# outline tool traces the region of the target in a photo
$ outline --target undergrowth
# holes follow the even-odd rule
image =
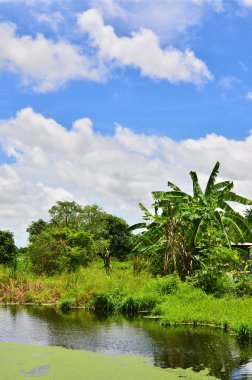
[[[99,313],[122,313],[132,315],[141,312],[155,316],[160,316],[162,323],[167,326],[179,324],[210,325],[222,328],[226,331],[235,332],[240,340],[244,341],[252,338],[252,298],[239,292],[239,298],[234,292],[219,299],[209,294],[187,282],[182,283],[176,275],[154,278],[147,272],[141,272],[135,275],[130,267],[119,265],[118,270],[115,264],[111,275],[106,275],[102,266],[96,263],[90,268],[81,268],[78,272],[70,273],[64,273],[60,275],[51,277],[41,276],[36,276],[24,269],[20,269],[14,272],[10,269],[0,268],[0,301],[4,303],[19,303],[50,304],[55,305],[63,311],[73,307],[81,307]]]

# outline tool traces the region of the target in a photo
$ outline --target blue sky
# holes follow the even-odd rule
[[[147,205],[151,203],[151,191],[164,188],[169,179],[190,191],[189,169],[197,170],[203,183],[217,159],[221,162],[221,178],[234,180],[236,191],[251,198],[252,121],[252,0],[75,0],[0,0],[0,217],[0,228],[13,230],[18,244],[25,244],[26,238],[25,230],[31,221],[41,217],[47,218],[47,209],[58,200],[74,200],[84,204],[96,202],[110,212],[123,217],[131,224],[140,218],[137,205],[140,200]]]

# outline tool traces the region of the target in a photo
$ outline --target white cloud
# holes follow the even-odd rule
[[[86,57],[79,52],[77,47],[70,44],[64,41],[55,42],[44,37],[43,35],[39,34],[34,38],[28,35],[22,36],[17,35],[15,25],[6,23],[0,23],[0,69],[19,74],[24,85],[32,85],[34,90],[42,92],[53,90],[64,84],[68,81],[74,79],[100,80],[100,74],[98,70],[94,68],[90,59]]]
[[[114,18],[120,18],[126,29],[131,30],[146,28],[153,30],[160,38],[162,42],[169,42],[178,36],[185,33],[192,27],[200,25],[205,15],[212,11],[220,13],[223,9],[223,5],[222,0],[185,0],[181,1],[167,0],[166,1],[160,0],[150,1],[152,0],[128,0],[127,2],[123,0],[90,0],[90,6],[99,10],[106,20],[110,20]]]
[[[0,165],[0,229],[8,228],[14,231],[18,243],[24,243],[25,229],[32,220],[46,217],[48,208],[59,199],[75,200],[82,204],[95,202],[104,207],[107,211],[126,218],[131,223],[139,221],[141,214],[138,210],[137,204],[141,201],[148,207],[151,203],[151,191],[165,189],[168,179],[191,192],[191,182],[188,172],[195,169],[199,174],[200,180],[206,180],[217,159],[221,162],[221,179],[230,179],[235,181],[235,191],[251,198],[252,176],[251,168],[252,154],[252,135],[241,141],[230,140],[224,137],[212,134],[198,140],[190,139],[177,142],[165,136],[161,137],[138,134],[117,124],[114,136],[105,136],[93,131],[91,120],[86,118],[75,121],[71,130],[66,129],[52,119],[48,119],[28,108],[17,113],[16,117],[0,121],[0,145],[7,154],[16,158],[16,163]]]
[[[241,85],[241,80],[231,75],[227,75],[227,76],[222,77],[219,82],[219,86],[223,89],[226,90],[230,90],[239,85],[240,83]]]
[[[251,8],[252,8],[252,0],[238,0],[240,4],[244,6],[244,7]]]
[[[132,33],[131,37],[118,37],[115,33],[113,27],[109,25],[104,25],[103,19],[98,11],[94,9],[91,9],[78,15],[78,24],[83,32],[88,33],[94,46],[98,48],[98,53],[101,59],[112,63],[116,66],[128,66],[140,69],[142,75],[157,79],[164,79],[171,83],[184,82],[199,84],[212,79],[212,76],[204,62],[196,57],[193,52],[187,49],[183,52],[171,46],[164,49],[160,48],[158,36],[148,29],[142,29],[138,32]]]
[[[252,101],[252,92],[251,91],[246,94],[246,99],[250,101]]]
[[[66,21],[64,17],[61,12],[58,11],[54,12],[37,12],[33,11],[32,13],[35,18],[37,21],[39,23],[48,25],[51,29],[57,32],[58,30],[60,25],[64,23]]]
[[[0,3],[16,4],[20,4],[24,3],[29,5],[42,4],[48,6],[52,3],[52,0],[0,0]]]
[[[72,80],[80,80],[103,81],[107,78],[110,71],[117,67],[127,66],[139,69],[141,74],[150,78],[167,80],[171,83],[183,82],[188,83],[201,84],[213,78],[204,62],[195,56],[194,52],[188,49],[181,51],[172,46],[162,49],[157,35],[149,29],[142,29],[136,33],[132,33],[130,37],[118,37],[111,26],[105,25],[99,11],[93,9],[78,15],[78,22],[83,32],[89,35],[89,42],[84,40],[82,46],[86,45],[86,50],[88,54],[84,54],[80,47],[63,40],[55,41],[45,38],[43,34],[38,34],[34,37],[27,35],[19,35],[15,25],[10,23],[0,23],[0,70],[10,72],[20,77],[22,85],[31,87],[36,92],[46,92],[54,90]],[[39,22],[49,22],[56,27],[64,20],[59,12],[42,12],[37,17]],[[57,24],[51,21],[57,19]]]
[[[127,9],[123,8],[123,5],[125,5],[125,3],[123,4],[122,2],[113,0],[91,0],[90,3],[91,7],[94,8],[98,9],[104,16],[107,16],[113,18],[117,18],[126,19],[129,14],[129,7],[131,2],[129,0],[127,5]]]

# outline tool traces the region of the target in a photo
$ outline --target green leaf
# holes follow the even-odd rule
[[[169,180],[167,186],[168,184],[168,188],[169,187],[176,191],[182,192],[180,188],[171,182]]]
[[[220,165],[218,161],[217,161],[213,169],[208,181],[205,192],[205,195],[208,196],[211,192],[216,180],[217,176],[219,172],[219,167]]]
[[[226,200],[231,201],[232,201],[246,205],[252,205],[252,200],[250,200],[244,197],[238,195],[233,192],[229,192],[229,193],[226,198]]]
[[[191,177],[193,182],[193,186],[194,198],[198,198],[202,196],[203,194],[202,190],[199,184],[198,179],[196,172],[192,171],[189,172],[191,173],[189,173]]]
[[[145,223],[141,222],[143,223],[138,223],[133,225],[128,228],[128,231],[132,231],[143,228],[146,228],[146,223]]]

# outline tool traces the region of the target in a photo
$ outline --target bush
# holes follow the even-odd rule
[[[59,300],[59,301],[57,305],[60,310],[64,312],[68,312],[71,309],[72,305],[72,301],[68,299],[63,299]]]
[[[195,277],[194,278],[195,282],[195,286],[199,287],[207,293],[209,294],[213,294],[218,297],[219,297],[225,294],[232,293],[234,292],[234,286],[232,278],[229,274],[225,273],[219,273],[213,272],[209,270],[199,270],[201,271],[197,271],[197,273]]]
[[[236,283],[234,285],[234,290],[236,295],[238,296],[242,296],[247,295],[252,296],[252,279],[248,278],[244,276],[240,276],[240,277]]]
[[[121,312],[128,314],[135,314],[141,311],[146,311],[150,312],[155,307],[157,302],[156,297],[150,294],[151,295],[146,295],[132,296],[126,297],[121,304],[120,309]]]
[[[101,293],[100,294],[96,294],[93,299],[92,305],[94,308],[95,312],[109,314],[107,313],[111,313],[115,311],[115,305],[113,297],[111,294]]]
[[[237,334],[237,338],[241,343],[245,343],[250,340],[251,337],[252,339],[252,329],[245,323],[241,323],[237,328],[236,330]]]
[[[153,254],[150,260],[150,270],[152,275],[154,276],[158,276],[163,274],[164,258],[162,254],[159,253],[161,252],[156,252],[158,253]]]
[[[163,277],[159,278],[156,280],[155,289],[158,293],[163,294],[161,295],[170,294],[176,292],[178,289],[180,282],[179,278],[177,274],[173,274]]]
[[[34,272],[38,274],[44,274],[51,275],[65,271],[76,271],[81,266],[86,266],[92,259],[92,254],[93,240],[89,233],[84,232],[72,233],[66,228],[61,230],[43,231],[29,246],[28,253]]]

